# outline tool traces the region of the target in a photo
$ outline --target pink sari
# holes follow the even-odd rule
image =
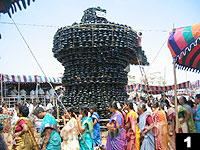
[[[169,150],[176,150],[175,137],[175,109],[172,107],[171,106],[168,110],[167,117],[168,117],[168,121],[169,135]]]
[[[168,150],[168,126],[165,112],[162,110],[156,109],[154,112],[154,117],[153,115],[155,122],[155,126],[157,127],[158,131],[158,133],[155,138],[157,138],[158,142],[157,140],[158,143],[159,141],[160,147],[156,147],[156,149],[162,148],[160,149],[164,150]]]

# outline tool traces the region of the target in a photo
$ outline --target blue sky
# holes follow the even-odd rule
[[[52,25],[57,27],[43,27],[18,25],[21,31],[45,72],[47,76],[60,76],[64,69],[60,63],[53,57],[52,49],[53,37],[59,26],[60,27],[70,25],[75,22],[79,22],[83,14],[83,11],[89,7],[94,7],[99,6],[102,8],[107,10],[107,19],[114,22],[129,25],[134,29],[143,32],[142,45],[149,62],[151,63],[156,54],[168,36],[174,24],[175,28],[185,26],[192,25],[200,22],[200,17],[199,13],[200,1],[196,0],[137,0],[55,0],[50,0],[46,1],[42,0],[38,0],[33,3],[26,10],[20,11],[12,15],[12,17],[16,23],[23,24]],[[35,75],[33,74],[43,75],[27,48],[14,25],[0,23],[0,32],[2,36],[0,40],[0,72],[6,74]],[[173,73],[172,58],[166,42],[160,53],[147,73],[156,72],[160,72],[164,75],[164,68],[166,68],[166,76],[167,84],[173,84]],[[199,79],[200,75],[195,73],[177,70],[177,79],[178,83],[183,82],[187,80],[194,81]],[[139,79],[141,76],[138,66],[131,66],[131,74],[136,75]],[[1,14],[0,18],[0,22],[12,22],[12,20],[6,15]],[[145,70],[149,69],[145,66]]]

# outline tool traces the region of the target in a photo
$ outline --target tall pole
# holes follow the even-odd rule
[[[176,133],[178,133],[179,120],[178,119],[178,112],[177,97],[177,83],[176,72],[176,68],[175,61],[173,58],[173,64],[174,78],[174,86],[175,100],[175,111],[176,117],[175,115],[176,121],[175,120],[176,126],[176,127],[175,130],[176,128]],[[173,25],[173,33],[174,31],[174,23]]]
[[[1,86],[1,104],[3,104],[3,87],[2,74],[0,74]]]
[[[4,92],[5,98],[7,94],[6,91],[6,82],[4,82]]]
[[[36,81],[36,94],[35,92],[36,98],[36,99],[37,104],[39,100],[38,97],[38,83]]]
[[[176,72],[175,60],[173,60],[173,64],[174,76],[174,86],[175,100],[175,105],[176,119],[176,133],[178,133],[178,121],[179,123],[178,118],[178,113],[177,100],[177,85]]]
[[[18,100],[20,100],[20,82],[18,82]]]

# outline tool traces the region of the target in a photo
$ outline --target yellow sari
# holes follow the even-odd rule
[[[126,129],[127,133],[127,148],[125,149],[130,150],[139,150],[140,148],[140,131],[137,124],[137,114],[132,110],[127,114],[126,119],[126,123],[130,122],[128,123],[130,123],[130,128],[128,128]]]
[[[13,130],[13,134],[15,134],[15,131],[17,127],[19,122],[23,119],[26,123],[28,127],[28,132],[24,133],[21,135],[17,137],[15,137],[15,143],[12,147],[12,150],[39,150],[39,148],[34,137],[33,130],[34,126],[33,125],[29,120],[28,118],[24,117],[20,117],[16,123]]]

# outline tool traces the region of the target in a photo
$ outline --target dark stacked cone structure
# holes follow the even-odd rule
[[[95,8],[89,8],[85,11],[80,23],[73,23],[72,26],[59,28],[54,37],[53,48],[54,57],[66,68],[63,76],[62,83],[66,90],[62,102],[66,107],[73,106],[77,109],[83,104],[91,105],[95,104],[97,107],[97,111],[101,118],[109,118],[108,107],[109,102],[115,100],[123,103],[124,100],[127,100],[128,96],[125,90],[125,86],[127,83],[127,71],[124,69],[130,64],[138,64],[138,60],[143,65],[148,65],[147,59],[142,50],[137,44],[137,33],[130,28],[129,26],[110,22],[105,18],[106,11],[99,7]]]

